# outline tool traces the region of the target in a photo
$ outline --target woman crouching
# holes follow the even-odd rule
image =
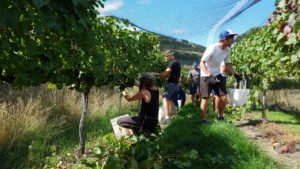
[[[123,92],[123,95],[127,101],[131,102],[132,101],[137,101],[142,100],[141,107],[139,114],[136,116],[131,116],[123,117],[119,118],[117,122],[119,126],[129,129],[133,130],[134,134],[148,134],[155,133],[158,123],[159,98],[159,94],[158,89],[155,85],[154,82],[154,76],[150,73],[144,73],[140,79],[139,92],[132,96],[130,96],[125,92]]]

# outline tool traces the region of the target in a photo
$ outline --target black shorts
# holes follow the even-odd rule
[[[216,82],[215,84],[211,84],[208,79],[208,77],[200,77],[200,93],[202,98],[206,98],[209,97],[212,92],[213,91],[214,91],[214,95],[220,96],[225,95],[228,93],[226,87],[226,78],[224,77],[222,77],[220,82]]]
[[[138,116],[124,116],[126,117],[122,117],[117,120],[117,124],[122,127],[126,128],[131,129],[136,133],[140,132],[142,129],[142,132],[154,133],[156,129],[156,127],[158,123],[158,119],[156,118],[149,118]]]
[[[139,116],[124,116],[126,117],[121,117],[117,120],[117,124],[122,127],[130,129],[133,129],[134,132],[138,132],[142,126],[143,118]]]
[[[189,88],[190,86],[190,94],[193,94],[191,95],[196,94],[199,92],[199,85],[195,84],[190,84]]]

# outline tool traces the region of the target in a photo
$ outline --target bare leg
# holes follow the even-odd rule
[[[221,104],[221,100],[220,96],[214,96],[214,100],[215,104],[214,106],[216,114],[217,112],[217,117],[221,117],[220,114],[220,109],[222,102]]]
[[[168,114],[169,118],[171,116],[176,115],[176,107],[174,103],[172,102],[174,101],[168,100],[168,104],[169,108],[168,110],[169,110]]]
[[[213,97],[212,108],[213,106],[213,111],[216,112],[216,108],[217,110],[216,105],[216,97],[218,97],[214,95]]]
[[[195,96],[196,101],[196,105],[200,105],[201,99],[200,94],[196,93]]]
[[[127,129],[125,128],[126,135],[129,136],[133,135],[133,130],[131,129]]]
[[[227,95],[223,95],[221,96],[216,96],[216,107],[215,105],[216,109],[217,114],[218,112],[218,117],[223,117],[224,115],[224,113],[227,101]]]
[[[209,97],[205,98],[202,98],[201,105],[201,112],[202,118],[203,120],[207,120],[207,109],[209,98]]]
[[[165,119],[169,119],[170,118],[169,115],[169,106],[168,99],[164,98],[162,100],[163,104],[163,108],[164,116]]]
[[[193,104],[194,106],[196,102],[195,101],[195,94],[191,94],[192,105]]]
[[[220,95],[221,101],[221,102],[219,110],[220,112],[219,111],[220,115],[219,113],[220,117],[224,117],[224,112],[226,107],[227,101],[227,95],[222,95],[221,97]]]

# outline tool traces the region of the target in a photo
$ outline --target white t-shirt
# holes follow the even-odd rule
[[[227,47],[223,50],[219,47],[218,43],[217,43],[208,47],[205,51],[201,60],[206,62],[206,66],[209,72],[214,76],[215,76],[221,73],[220,70],[220,65],[224,60],[224,63],[230,63],[230,49],[231,48]],[[201,76],[203,77],[208,76],[201,68]]]
[[[189,71],[188,76],[190,79],[191,77],[191,80],[193,83],[197,84],[201,81],[199,81],[200,77],[200,70],[198,69],[194,70],[196,69],[193,69]]]

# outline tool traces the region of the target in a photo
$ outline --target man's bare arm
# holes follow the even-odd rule
[[[208,70],[206,64],[205,66],[206,61],[201,60],[200,65],[200,67],[205,73],[206,74],[209,76],[211,76],[211,74]]]
[[[155,75],[162,78],[165,78],[169,76],[172,70],[169,68],[167,68],[164,72],[158,73]]]

